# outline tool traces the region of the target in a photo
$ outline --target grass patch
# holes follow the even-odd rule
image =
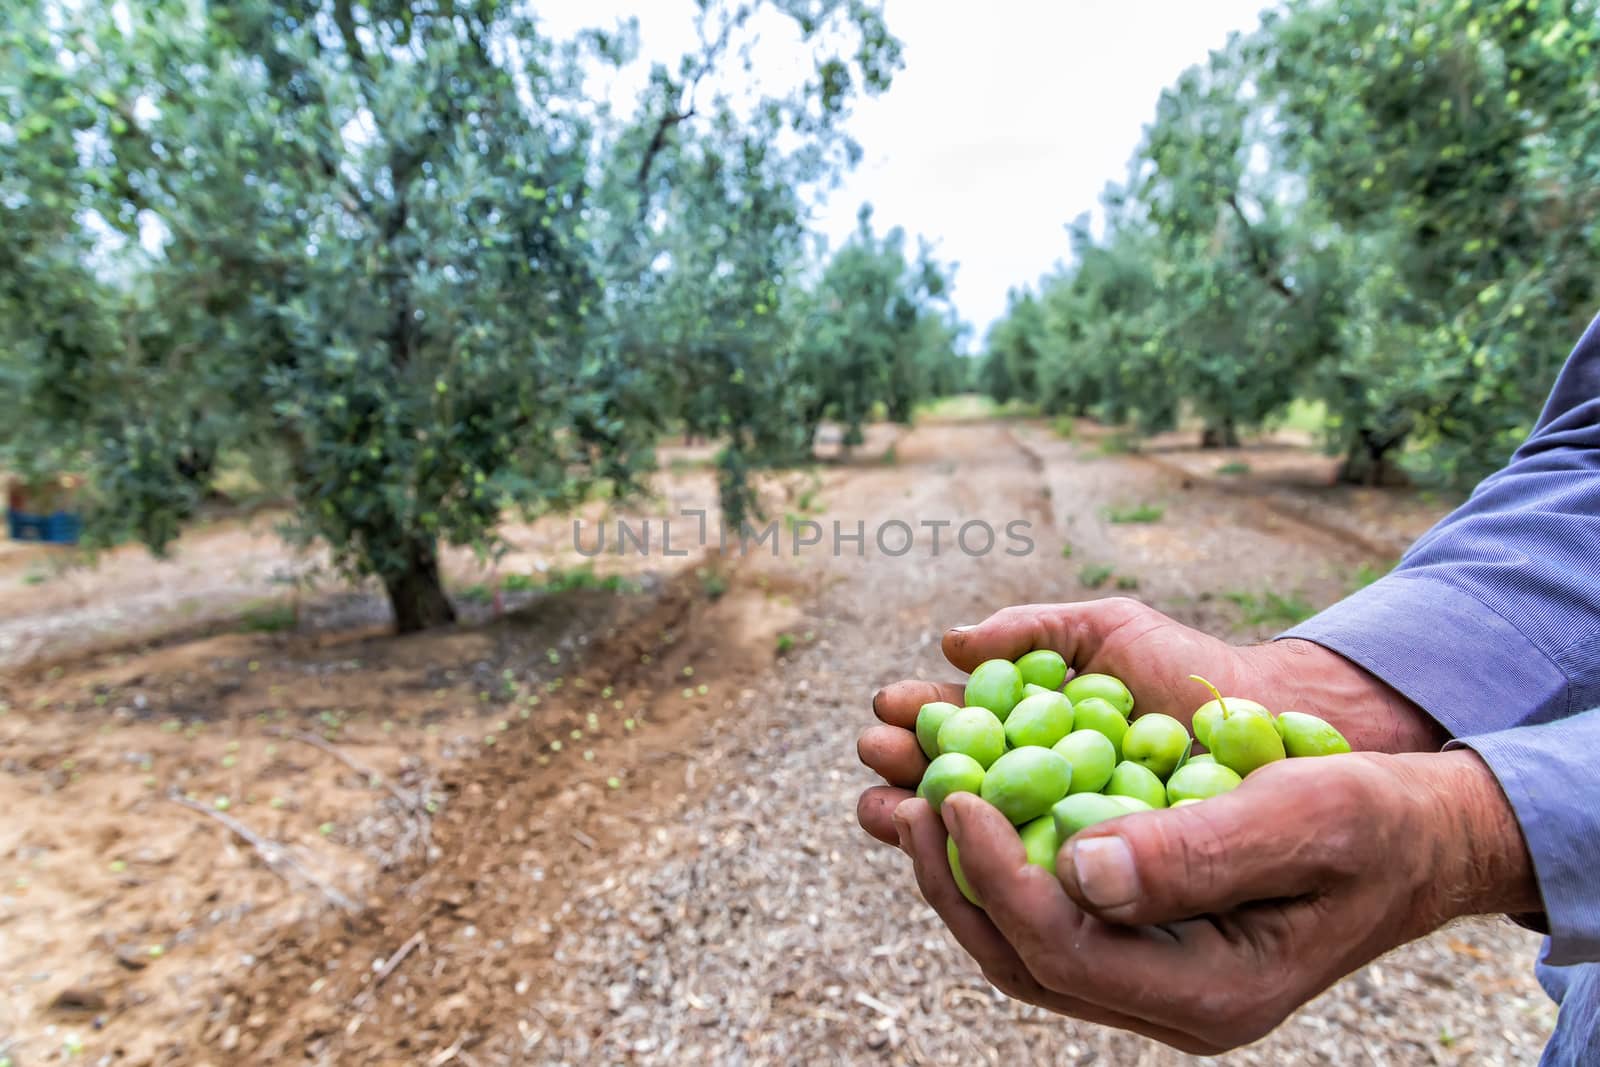
[[[1105,518],[1113,524],[1143,524],[1159,522],[1164,517],[1164,507],[1152,504],[1141,504],[1134,507],[1121,509],[1113,508],[1105,510]]]
[[[1219,475],[1230,476],[1240,476],[1249,474],[1251,470],[1250,463],[1235,460],[1219,465],[1214,472]]]
[[[1130,454],[1138,451],[1138,443],[1136,438],[1131,434],[1125,431],[1114,431],[1102,437],[1098,443],[1097,450],[1101,455],[1113,455]]]
[[[824,509],[824,504],[820,499],[820,494],[822,487],[822,480],[813,470],[809,477],[809,483],[805,489],[800,492],[796,500],[796,506],[801,514],[820,514]],[[884,457],[884,462],[891,464],[898,462],[897,457],[894,457],[894,449],[892,445]]]
[[[1252,626],[1268,625],[1285,628],[1294,626],[1316,614],[1317,608],[1297,593],[1286,596],[1273,591],[1265,591],[1259,594],[1243,591],[1232,591],[1223,594],[1224,598],[1240,608],[1242,623]]]
[[[702,591],[708,599],[715,600],[720,598],[726,593],[728,586],[726,578],[721,572],[708,568],[699,568],[696,572]]]
[[[793,635],[786,633],[780,633],[777,638],[776,643],[776,653],[781,656],[786,654],[793,650],[796,642]]]
[[[542,576],[518,573],[508,574],[499,579],[498,588],[505,592],[528,593],[557,593],[581,590],[596,590],[617,593],[635,592],[638,587],[626,578],[617,575],[603,576],[597,575],[591,563],[574,568],[553,568]],[[492,599],[493,590],[481,583],[469,587],[457,595],[464,600],[485,603]]]
[[[240,620],[241,627],[245,632],[262,633],[269,633],[286,631],[294,628],[297,621],[294,606],[287,604],[266,602],[248,606],[243,613]]]
[[[1066,559],[1070,559],[1073,554],[1073,547],[1070,543],[1062,544],[1061,553],[1061,558]]]
[[[966,393],[934,399],[918,406],[914,418],[926,417],[944,420],[980,419],[992,417],[1001,413],[1002,409],[990,396],[976,393]]]
[[[1386,566],[1380,566],[1369,563],[1363,563],[1351,576],[1347,584],[1348,592],[1353,593],[1372,584],[1392,571],[1397,563]]]
[[[1296,398],[1289,405],[1281,418],[1272,421],[1279,427],[1315,435],[1321,433],[1327,422],[1327,407],[1322,401]]]
[[[1077,436],[1077,424],[1076,419],[1070,416],[1060,416],[1053,421],[1052,428],[1055,434],[1066,440],[1075,440]]]
[[[1108,565],[1100,564],[1091,564],[1082,568],[1078,575],[1080,583],[1088,589],[1099,589],[1114,575],[1114,568]]]
[[[493,592],[486,583],[477,583],[458,592],[458,598],[465,601],[482,604],[490,602],[493,596]]]
[[[544,585],[545,591],[554,593],[581,590],[595,590],[617,593],[635,592],[638,588],[636,584],[619,575],[598,576],[591,563],[578,567],[569,569],[553,568],[548,572]]]
[[[1118,590],[1127,591],[1137,590],[1139,586],[1139,579],[1133,575],[1121,575],[1116,578],[1115,586]]]

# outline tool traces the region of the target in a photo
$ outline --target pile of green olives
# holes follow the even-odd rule
[[[1014,661],[995,659],[982,663],[969,675],[962,707],[944,701],[922,705],[914,725],[918,742],[930,761],[916,792],[937,809],[952,792],[976,793],[1017,826],[1030,861],[1053,872],[1060,845],[1084,827],[1129,813],[1196,803],[1236,788],[1249,773],[1279,759],[1348,753],[1351,747],[1337,729],[1317,716],[1291,711],[1274,714],[1256,700],[1224,696],[1196,675],[1214,696],[1192,714],[1193,735],[1179,719],[1158,712],[1133,718],[1134,696],[1120,679],[1103,673],[1069,674],[1066,662],[1057,652],[1037,649]],[[953,840],[949,843],[949,861],[959,887],[970,901],[979,903],[963,876]],[[1209,751],[1194,754],[1196,739]]]

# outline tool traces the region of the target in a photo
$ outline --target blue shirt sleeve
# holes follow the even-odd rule
[[[1506,467],[1481,483],[1469,499],[1409,548],[1394,572],[1281,636],[1312,640],[1363,666],[1419,705],[1459,741],[1479,752],[1501,783],[1529,845],[1550,925],[1552,964],[1600,959],[1600,878],[1583,874],[1600,870],[1600,780],[1593,757],[1600,747],[1600,701],[1600,322],[1597,317],[1572,352],[1532,433]]]

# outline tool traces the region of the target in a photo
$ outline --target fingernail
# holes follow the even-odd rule
[[[950,628],[950,632],[955,633],[964,633],[972,630],[976,628],[976,624],[965,624],[963,625],[955,626]]]
[[[1124,838],[1117,836],[1091,838],[1075,843],[1072,852],[1072,865],[1081,893],[1091,904],[1105,909],[1134,903],[1139,894],[1139,884],[1132,851]]]
[[[960,822],[960,818],[956,805],[949,803],[948,799],[938,807],[939,814],[948,833],[953,836],[957,835]]]
[[[902,810],[910,800],[906,800],[897,805],[892,815],[892,821],[896,829],[898,844],[902,851],[910,855],[909,839],[910,833],[909,819],[903,814]]]

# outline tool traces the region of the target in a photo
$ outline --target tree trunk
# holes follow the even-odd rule
[[[890,421],[900,425],[911,425],[915,406],[910,398],[897,395],[891,397],[886,404],[886,412]]]
[[[1364,429],[1359,431],[1349,446],[1337,476],[1340,483],[1376,487],[1403,487],[1410,484],[1409,476],[1388,457],[1403,445],[1406,434],[1385,435]]]
[[[407,555],[407,570],[398,574],[384,576],[384,584],[394,613],[396,633],[412,633],[454,622],[457,615],[442,586],[435,542],[417,539],[410,543]]]
[[[1233,418],[1225,418],[1214,423],[1208,423],[1202,431],[1201,448],[1206,449],[1239,447],[1240,441]]]

